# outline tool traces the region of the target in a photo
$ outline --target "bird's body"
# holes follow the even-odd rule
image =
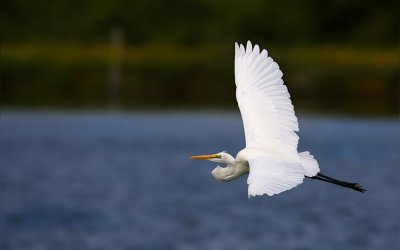
[[[217,179],[223,181],[230,181],[248,173],[248,191],[249,197],[259,195],[273,195],[290,189],[302,183],[305,177],[322,180],[344,186],[350,187],[359,191],[364,191],[359,185],[355,186],[350,183],[340,181],[327,177],[331,180],[322,179],[318,163],[308,151],[299,153],[297,147],[299,138],[297,134],[298,124],[287,88],[283,83],[281,70],[278,65],[268,54],[266,50],[261,51],[258,45],[253,46],[249,41],[246,48],[242,45],[235,44],[235,71],[236,97],[243,121],[246,141],[246,148],[240,151],[235,158],[225,152],[209,155],[195,156],[191,159],[202,159],[226,164],[225,168],[219,166],[212,171],[212,175]]]

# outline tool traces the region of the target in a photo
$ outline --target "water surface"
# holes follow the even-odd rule
[[[297,188],[272,197],[247,198],[246,177],[227,183],[216,182],[210,174],[216,163],[187,160],[191,154],[214,153],[225,150],[234,155],[245,145],[240,115],[232,113],[142,113],[120,114],[98,113],[41,113],[8,111],[2,113],[0,146],[1,180],[0,234],[1,250],[32,249],[244,249],[400,249],[400,198],[399,193],[400,133],[398,120],[384,120],[300,117],[300,150],[310,150],[319,161],[323,173],[334,177],[362,183],[368,192],[364,194],[316,181],[308,180]]]

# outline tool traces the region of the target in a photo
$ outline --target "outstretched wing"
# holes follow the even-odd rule
[[[298,163],[294,159],[298,158],[297,146],[299,137],[294,131],[298,131],[298,124],[287,88],[283,83],[282,76],[283,75],[278,65],[268,54],[266,50],[261,51],[258,45],[253,46],[248,40],[246,48],[242,45],[235,44],[235,68],[236,96],[243,121],[246,141],[246,147],[250,149],[259,149],[267,151],[271,154],[276,153],[279,157],[286,156],[297,163],[282,163],[275,161],[261,163],[255,159],[249,161],[250,170],[249,181],[249,196],[266,194],[270,195],[282,192],[300,184],[303,180],[304,176],[304,171]],[[270,171],[271,167],[275,171]]]
[[[266,194],[270,196],[277,194],[290,189],[302,183],[304,178],[304,170],[299,162],[281,160],[263,157],[248,158],[250,169],[249,176],[247,181],[248,185],[248,192],[249,198],[254,196]]]
[[[244,126],[247,147],[277,147],[281,147],[286,150],[297,153],[298,135],[294,132],[298,130],[298,124],[287,88],[283,83],[282,76],[283,75],[278,65],[268,54],[266,50],[262,50],[261,53],[258,45],[252,46],[249,40],[246,49],[241,45],[235,44],[235,68],[236,96],[242,117]]]

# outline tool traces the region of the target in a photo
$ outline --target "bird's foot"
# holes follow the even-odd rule
[[[363,193],[363,192],[367,191],[367,190],[363,188],[360,184],[356,183],[348,183],[351,184],[347,187],[354,189],[355,190]]]

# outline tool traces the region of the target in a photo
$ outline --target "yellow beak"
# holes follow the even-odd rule
[[[190,159],[195,160],[207,160],[215,158],[219,158],[219,155],[217,154],[212,154],[208,155],[205,155],[191,156]]]

